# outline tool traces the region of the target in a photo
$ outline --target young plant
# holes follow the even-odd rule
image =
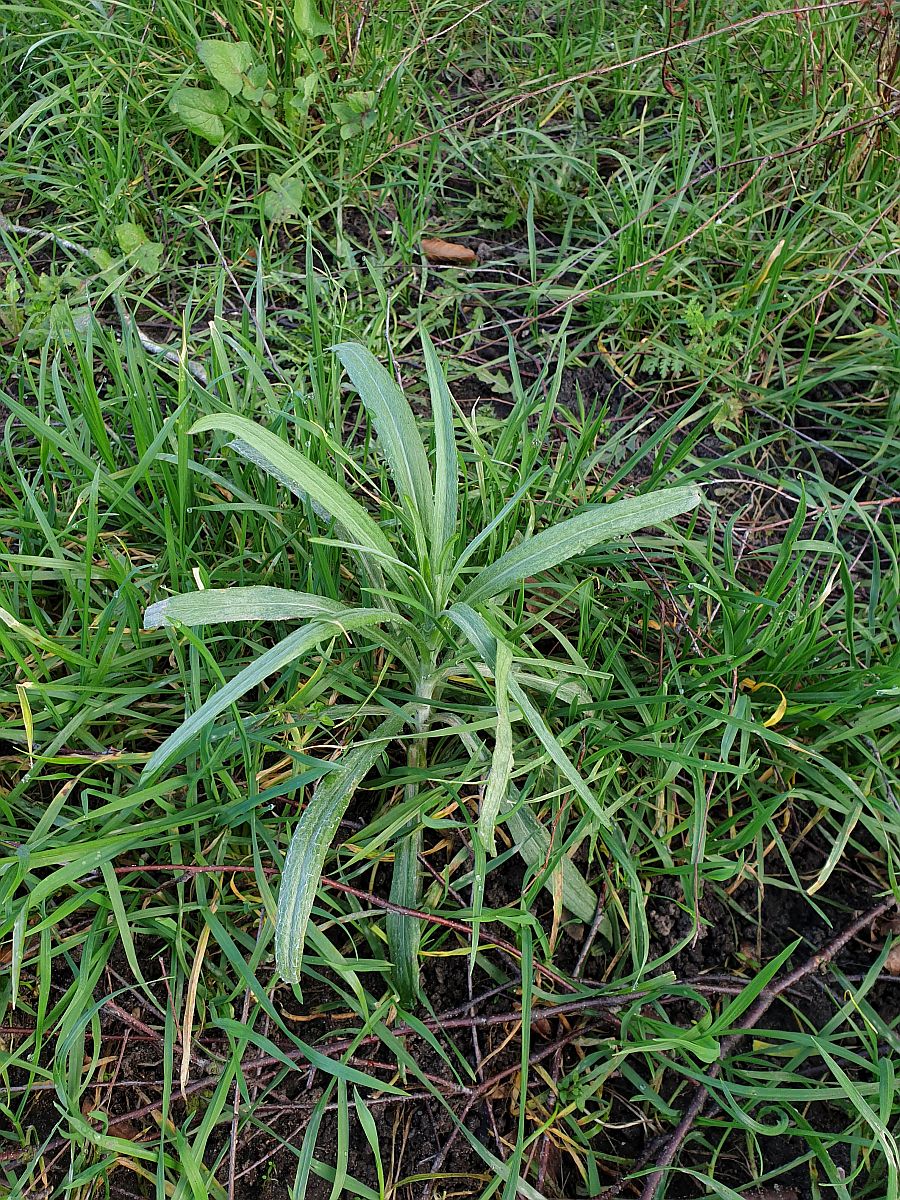
[[[553,732],[548,718],[528,693],[559,695],[566,688],[505,635],[500,606],[512,591],[529,590],[533,578],[603,542],[679,516],[697,506],[700,494],[691,485],[587,508],[519,541],[510,529],[505,554],[477,566],[481,547],[509,521],[520,495],[513,495],[490,523],[468,542],[458,517],[458,494],[463,465],[455,440],[452,399],[433,345],[422,335],[433,419],[433,452],[430,460],[409,404],[389,373],[361,345],[341,344],[335,350],[365,406],[396,493],[381,499],[392,520],[392,537],[344,487],[281,438],[242,416],[221,413],[198,420],[191,432],[220,431],[234,436],[230,447],[310,502],[333,522],[332,540],[356,558],[370,606],[353,607],[321,596],[270,587],[236,587],[177,595],[154,604],[145,613],[145,627],[204,625],[237,620],[298,620],[302,624],[207,699],[152,755],[143,773],[148,777],[171,765],[212,721],[259,682],[339,635],[363,629],[402,665],[407,701],[383,700],[381,723],[363,740],[347,749],[338,765],[319,783],[295,828],[279,890],[275,946],[278,971],[287,982],[299,980],[305,934],[326,854],[352,795],[391,742],[405,737],[409,778],[403,799],[411,813],[428,763],[429,733],[438,722],[455,731],[474,763],[484,765],[485,783],[475,838],[478,857],[493,851],[496,824],[502,819],[519,853],[532,866],[548,860],[551,837],[519,797],[512,780],[515,764],[513,724],[524,723],[560,777],[590,811],[607,849],[627,882],[631,901],[632,954],[640,964],[646,956],[640,885],[622,833]],[[452,680],[475,673],[492,691],[496,722],[493,752],[451,712],[441,712],[441,696]],[[387,930],[397,989],[407,1004],[418,988],[418,921],[389,913]],[[398,906],[415,907],[418,901],[421,827],[413,816],[395,848],[391,900]],[[566,906],[583,921],[593,918],[597,899],[571,860],[563,854],[555,882]]]

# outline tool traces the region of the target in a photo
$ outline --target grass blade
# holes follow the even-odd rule
[[[385,1156],[380,1145],[377,1126],[374,1119],[358,1089],[354,1087],[354,1104],[360,1126],[372,1152],[378,1179],[379,1198],[384,1197],[386,1193],[384,1167]]]
[[[498,642],[496,656],[495,690],[498,718],[491,766],[479,814],[478,831],[483,845],[492,854],[496,852],[495,835],[495,825],[508,791],[512,771],[514,763],[512,729],[509,708],[508,682],[512,660],[512,655],[508,645]]]
[[[538,869],[549,860],[552,849],[552,837],[525,803],[507,812],[506,826],[522,859],[533,869]],[[559,859],[559,863],[546,880],[544,886],[553,892],[555,871],[560,869],[562,878],[562,900],[564,907],[582,922],[590,923],[596,915],[598,903],[597,897],[578,868],[564,852]],[[515,803],[511,794],[505,802],[504,810]]]
[[[506,825],[515,843],[518,853],[530,867],[537,869],[550,861],[553,847],[550,835],[527,805],[519,803],[519,792],[511,782],[501,810],[506,816]],[[563,853],[554,868],[562,871],[563,904],[584,923],[592,921],[597,911],[598,899],[571,858]],[[461,741],[476,764],[483,764],[487,758],[487,751],[477,735],[463,728],[453,714],[445,714],[443,720],[456,730]],[[553,872],[543,885],[553,892]]]
[[[189,431],[194,434],[213,430],[232,434],[261,455],[261,464],[281,482],[290,481],[339,523],[361,549],[375,552],[398,582],[405,582],[404,573],[397,566],[391,546],[380,527],[358,502],[351,497],[347,490],[281,438],[252,421],[234,414],[216,414],[197,421]]]
[[[386,927],[393,966],[394,981],[402,1003],[407,1007],[413,1004],[419,989],[419,964],[420,923],[417,918],[389,912],[386,917]],[[422,847],[422,828],[417,828],[401,838],[395,847],[392,881],[390,896],[391,903],[414,909],[419,899],[419,868],[418,857]]]
[[[628,882],[630,923],[633,959],[638,969],[646,962],[648,936],[643,908],[643,897],[635,867],[623,838],[614,825],[607,811],[594,795],[591,789],[520,685],[511,676],[508,682],[509,694],[519,707],[547,754],[601,824],[604,841]],[[466,604],[459,603],[448,610],[448,615],[495,671],[497,639],[484,619]]]
[[[434,497],[431,524],[432,552],[435,568],[439,572],[446,563],[456,532],[458,505],[458,479],[459,463],[453,423],[453,401],[438,357],[429,335],[423,329],[421,337],[431,400],[435,442],[435,464]]]
[[[811,1039],[815,1044],[824,1061],[843,1090],[848,1100],[857,1111],[882,1151],[887,1174],[886,1200],[897,1200],[900,1195],[900,1151],[895,1136],[861,1094],[855,1083],[841,1067],[834,1057],[827,1051],[823,1040],[816,1037]]]

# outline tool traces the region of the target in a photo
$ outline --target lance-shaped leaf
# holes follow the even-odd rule
[[[223,589],[206,589],[172,596],[150,605],[144,613],[144,628],[148,630],[180,624],[190,626],[238,621],[282,621],[302,619],[335,618],[352,610],[342,603],[315,595],[269,586],[235,586]]]
[[[439,570],[456,533],[458,498],[458,479],[459,463],[453,423],[453,401],[442,368],[429,335],[423,330],[421,336],[431,400],[435,442],[435,462],[434,501],[431,521],[432,557]]]
[[[632,533],[642,528],[659,524],[693,509],[700,501],[700,492],[692,484],[604,505],[596,506],[527,538],[478,573],[462,591],[461,598],[467,604],[476,605],[507,590],[519,582],[549,569],[605,541]]]
[[[256,423],[235,414],[213,414],[195,423],[189,431],[193,434],[213,430],[230,433],[258,454],[256,462],[281,482],[288,481],[340,524],[358,549],[373,553],[397,582],[406,585],[406,575],[396,558],[389,542],[379,526],[360,504],[339,484],[302,454],[276,435]]]
[[[479,813],[478,830],[482,843],[491,854],[495,853],[495,825],[508,791],[514,762],[512,728],[510,716],[508,683],[512,661],[511,649],[504,643],[497,642],[496,649],[495,691],[497,708],[497,724],[491,765]]]
[[[507,679],[508,690],[552,760],[589,807],[599,818],[606,829],[610,827],[610,815],[599,802],[521,686],[510,674]],[[458,603],[447,610],[447,615],[485,659],[488,665],[497,674],[497,639],[483,617],[466,604]]]
[[[340,617],[313,621],[290,634],[242,670],[224,686],[212,695],[153,753],[143,769],[142,777],[146,778],[173,762],[199,733],[209,725],[217,716],[263,680],[310,651],[327,639],[394,619],[394,615],[384,609],[356,609],[343,613]]]
[[[420,919],[388,910],[385,919],[385,925],[393,968],[393,979],[402,1003],[407,1007],[412,1006],[419,989],[419,969]],[[389,897],[392,904],[405,908],[416,908],[419,900],[420,875],[419,856],[423,848],[421,827],[403,834],[394,845],[394,863]]]
[[[603,828],[603,838],[613,858],[618,864],[629,884],[629,910],[632,958],[636,968],[641,968],[647,959],[648,935],[640,881],[623,837],[612,821],[610,814],[594,795],[592,790],[521,686],[511,676],[508,681],[508,691],[552,761],[591,811],[596,815]],[[484,618],[466,604],[459,603],[448,609],[447,614],[492,668],[496,671],[496,638]]]
[[[584,705],[590,705],[592,698],[589,690],[576,680],[570,681],[560,678],[550,678],[528,671],[524,671],[513,665],[511,670],[518,682],[528,690],[537,691],[550,696],[562,703],[578,703]],[[454,669],[450,677],[454,679],[463,677],[475,680],[476,673],[480,678],[491,679],[495,678],[495,673],[485,662],[473,662],[474,673],[467,674],[461,669]],[[594,672],[595,677],[608,678],[608,673]],[[558,667],[559,672],[566,668]]]
[[[401,499],[411,516],[423,526],[430,520],[433,506],[432,482],[426,453],[413,413],[403,393],[387,371],[369,351],[355,343],[342,343],[333,348],[352,380],[376,431],[379,447],[386,459]]]
[[[517,851],[528,865],[538,870],[548,862],[552,851],[552,838],[527,804],[512,809],[505,817],[505,825],[516,846]],[[598,899],[577,867],[566,854],[562,854],[558,865],[562,878],[562,901],[564,906],[581,921],[590,923],[596,915]],[[502,808],[503,812],[517,801],[518,794],[511,784]],[[545,886],[552,890],[554,870]]]
[[[275,940],[276,963],[279,974],[286,982],[294,983],[299,980],[307,925],[318,888],[325,859],[338,825],[357,788],[385,749],[387,743],[399,733],[407,719],[406,713],[397,713],[387,718],[364,743],[355,746],[344,754],[338,766],[321,780],[295,829],[286,859],[278,899]]]

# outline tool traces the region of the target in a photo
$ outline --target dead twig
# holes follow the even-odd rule
[[[387,912],[411,917],[454,930],[470,939],[472,935],[472,928],[469,924],[393,903],[370,893],[323,875],[320,882],[326,887],[351,895]],[[570,992],[577,990],[575,985],[564,976],[543,964],[535,961],[534,969]],[[521,951],[511,943],[503,939],[492,937],[492,943],[518,960],[521,959]]]
[[[723,1039],[720,1045],[719,1058],[710,1067],[703,1082],[698,1085],[676,1128],[667,1140],[657,1159],[654,1170],[646,1177],[639,1200],[653,1200],[667,1168],[671,1165],[697,1119],[702,1113],[711,1096],[706,1085],[718,1078],[726,1061],[749,1031],[755,1027],[777,999],[805,978],[816,973],[829,964],[852,939],[896,906],[897,902],[892,895],[871,908],[851,922],[844,930],[800,965],[763,990],[756,1002],[744,1016],[741,1030]],[[620,1192],[626,1181],[624,1179],[603,1193],[602,1200],[610,1200]]]
[[[660,58],[668,59],[674,51],[688,49],[716,38],[751,28],[767,19],[781,16],[828,11],[846,7],[846,0],[828,0],[822,3],[768,10],[641,54],[624,61],[606,64],[548,83],[543,83],[538,79],[526,83],[522,90],[507,100],[490,101],[473,111],[468,111],[461,117],[392,146],[370,163],[352,179],[359,179],[393,154],[415,146],[435,136],[471,123],[474,128],[483,128],[488,122],[499,118],[527,101],[551,92],[562,91],[580,82],[598,78]],[[855,0],[860,7],[869,0]]]

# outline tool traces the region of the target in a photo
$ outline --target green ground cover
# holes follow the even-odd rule
[[[715,1197],[877,1199],[899,1196],[897,864],[900,847],[900,578],[898,37],[895,13],[857,2],[785,7],[568,3],[453,4],[61,3],[0,4],[0,969],[0,1196],[192,1198]],[[273,649],[292,633],[282,593],[230,593],[227,625],[214,592],[231,588],[289,589],[319,598],[326,622],[297,657]],[[630,504],[643,519],[562,547],[563,521],[615,521]],[[278,466],[235,419],[254,422],[297,456]],[[300,961],[296,919],[275,932],[278,906],[309,917]],[[454,265],[422,239],[444,238],[475,260]],[[307,850],[287,882],[281,872],[297,828]],[[386,366],[386,384],[359,352],[330,350],[352,341]]]

